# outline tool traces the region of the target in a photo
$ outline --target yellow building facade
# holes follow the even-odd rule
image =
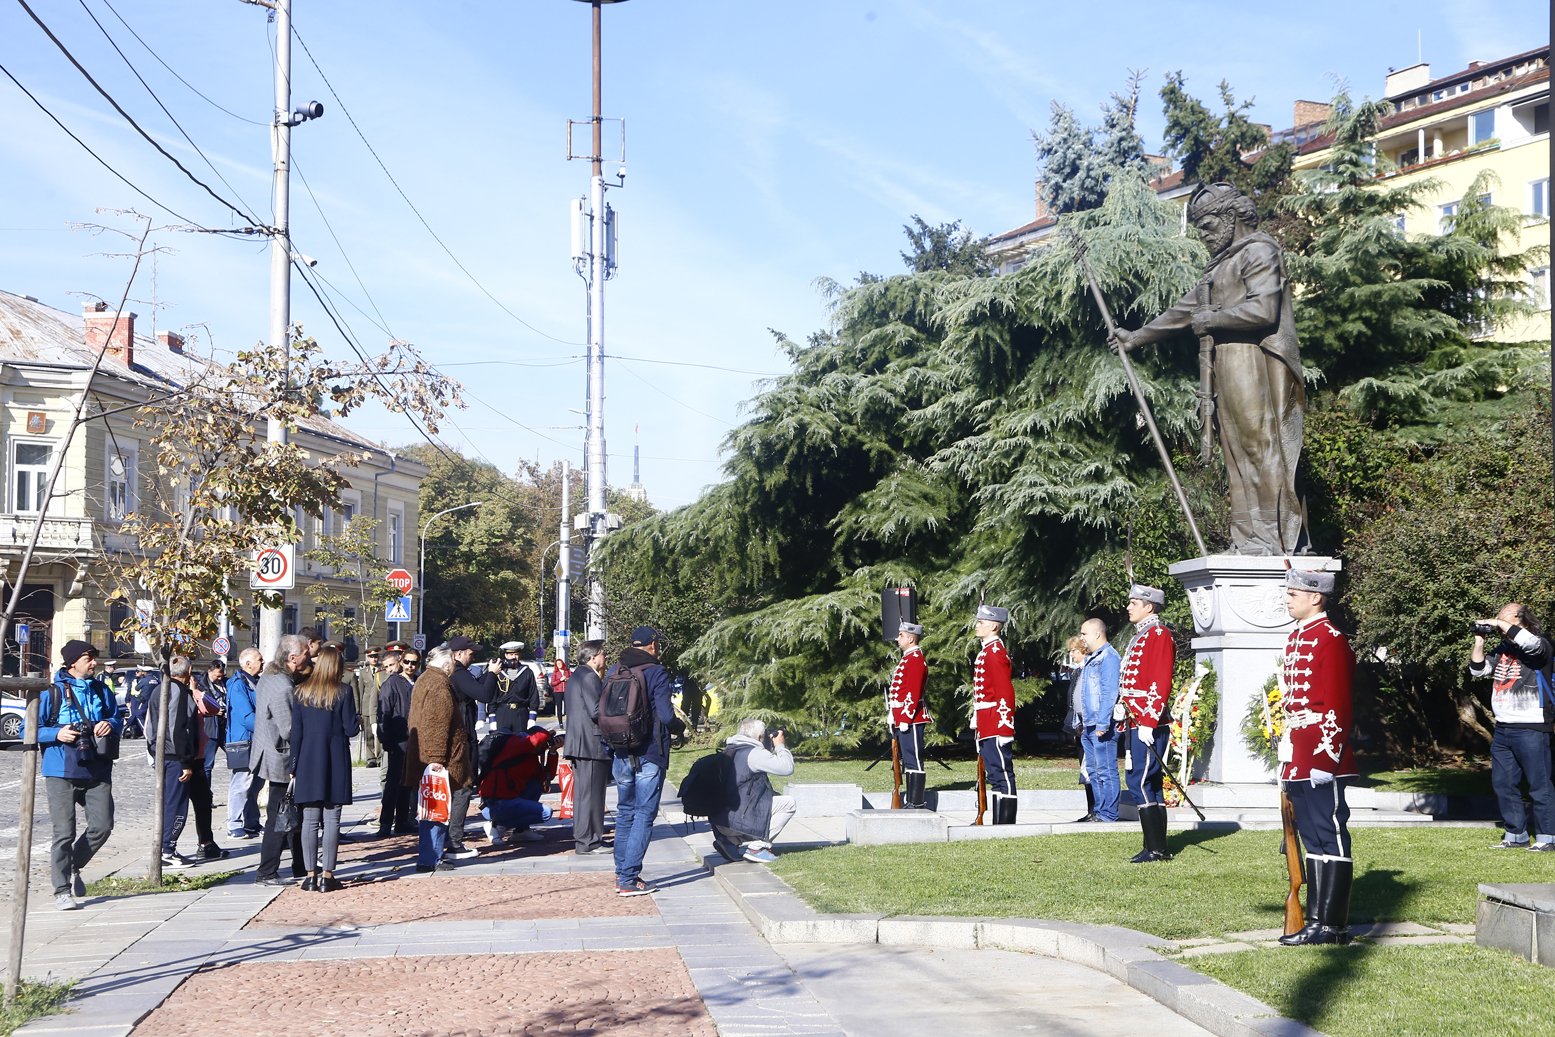
[[[133,316],[88,303],[81,314],[59,310],[28,297],[0,291],[0,446],[5,466],[0,512],[0,579],[9,600],[24,551],[44,501],[51,463],[64,438],[93,359],[106,341],[108,349],[93,385],[89,413],[97,416],[79,429],[66,449],[59,487],[47,507],[37,551],[23,579],[15,622],[28,627],[21,643],[14,628],[4,644],[4,672],[52,672],[64,641],[78,638],[96,645],[101,658],[145,661],[145,645],[120,629],[136,607],[135,590],[119,585],[117,564],[137,552],[137,545],[120,531],[126,515],[157,506],[153,483],[156,463],[146,429],[136,426],[137,406],[187,383],[211,363],[189,351],[177,333],[139,334]],[[284,593],[283,622],[286,633],[319,622],[315,593],[322,586],[350,592],[351,583],[304,557],[322,536],[339,533],[358,516],[374,516],[377,557],[394,565],[414,563],[420,484],[428,469],[353,433],[341,424],[321,415],[291,436],[312,458],[366,453],[367,463],[344,471],[349,486],[322,518],[304,517],[305,542],[296,545],[297,587]],[[259,640],[255,613],[232,618],[229,657]],[[233,586],[247,588],[249,573],[232,573]],[[380,613],[375,630],[388,633]]]

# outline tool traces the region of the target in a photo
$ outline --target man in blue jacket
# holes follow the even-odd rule
[[[1108,641],[1105,624],[1099,619],[1090,618],[1081,626],[1081,633],[1087,652],[1085,661],[1075,678],[1079,687],[1078,700],[1083,750],[1093,792],[1094,805],[1090,819],[1107,822],[1117,821],[1120,790],[1117,741],[1113,736],[1115,731],[1114,708],[1118,701],[1121,657]]]
[[[673,684],[664,667],[658,661],[659,648],[657,631],[647,625],[634,628],[630,647],[621,652],[617,664],[605,676],[604,685],[607,691],[613,679],[628,670],[640,668],[653,717],[652,732],[646,745],[634,751],[613,748],[612,773],[618,793],[616,835],[614,847],[617,893],[623,897],[642,896],[657,890],[641,878],[642,864],[649,844],[667,770],[669,736],[684,731],[684,724],[676,717],[672,702]]]
[[[82,640],[69,640],[61,650],[62,667],[57,671],[54,684],[40,695],[37,742],[42,752],[42,768],[53,831],[51,859],[55,906],[61,910],[77,910],[83,905],[75,898],[85,896],[85,884],[79,872],[108,840],[113,827],[112,761],[103,750],[111,736],[122,734],[117,703],[110,688],[92,676],[97,660],[95,648]],[[77,837],[75,809],[78,803],[86,809],[86,830]]]
[[[228,827],[231,838],[250,839],[258,837],[263,829],[256,800],[262,783],[254,778],[250,764],[255,718],[256,684],[264,663],[259,648],[244,648],[238,658],[239,668],[226,682],[228,716],[225,749],[227,764],[231,772],[228,800]]]

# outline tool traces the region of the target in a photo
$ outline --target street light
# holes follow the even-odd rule
[[[419,591],[417,606],[417,634],[424,636],[425,559],[425,551],[426,539],[430,526],[437,518],[457,511],[484,505],[486,501],[477,501],[442,510],[429,517],[423,525],[420,540],[420,552],[417,579]]]

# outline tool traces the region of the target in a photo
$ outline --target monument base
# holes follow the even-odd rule
[[[1214,669],[1219,700],[1215,730],[1206,779],[1221,783],[1253,783],[1274,781],[1275,773],[1244,743],[1241,728],[1244,717],[1259,697],[1278,666],[1288,634],[1295,624],[1285,610],[1284,579],[1288,567],[1286,557],[1216,555],[1177,562],[1168,569],[1187,591],[1195,628],[1192,646],[1198,660]],[[1341,561],[1331,557],[1309,555],[1290,558],[1290,566],[1313,571],[1339,572]]]

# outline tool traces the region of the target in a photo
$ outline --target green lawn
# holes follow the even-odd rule
[[[1437,793],[1453,795],[1492,795],[1488,760],[1477,766],[1421,768],[1417,769],[1373,772],[1359,783],[1387,791]]]
[[[773,869],[819,911],[1031,917],[1119,925],[1170,938],[1193,938],[1282,925],[1286,875],[1278,831],[1169,832],[1175,862],[1136,866],[1127,860],[1141,846],[1138,833],[1105,833],[894,846],[844,846],[784,853]],[[1479,882],[1555,882],[1555,856],[1489,849],[1499,834],[1490,828],[1415,828],[1356,830],[1357,874],[1351,913],[1354,919],[1473,923]]]
[[[1358,945],[1345,948],[1271,948],[1185,960],[1186,964],[1262,1000],[1281,1013],[1337,1037],[1481,1037],[1505,1026],[1508,1033],[1549,1033],[1555,1030],[1555,980],[1550,971],[1505,952],[1468,945]]]
[[[155,893],[190,892],[207,889],[223,883],[237,873],[233,870],[200,874],[175,873],[163,876],[160,889],[143,877],[107,877],[95,880],[87,885],[87,895],[92,896],[128,896]]]

